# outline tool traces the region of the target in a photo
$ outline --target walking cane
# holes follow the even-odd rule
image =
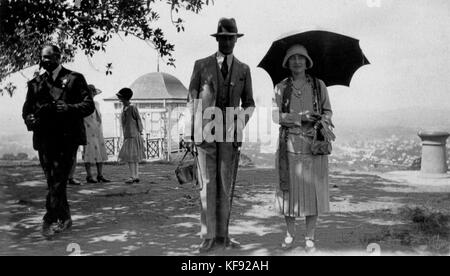
[[[233,164],[231,168],[232,168],[232,183],[229,196],[229,208],[227,218],[226,230],[226,234],[225,239],[226,239],[229,238],[229,226],[231,214],[232,204],[234,193],[237,175],[237,173],[239,165],[239,160],[241,149],[241,147],[238,147],[237,149],[233,151]],[[226,240],[225,240],[224,245],[225,248],[226,246]]]

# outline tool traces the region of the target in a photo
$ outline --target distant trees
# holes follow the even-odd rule
[[[7,153],[3,155],[2,160],[9,160],[7,161],[17,160],[15,155],[13,154]]]
[[[16,155],[15,155],[11,153],[4,153],[1,159],[3,160],[12,161],[18,161],[29,160],[29,157],[27,153],[19,153]]]
[[[17,160],[28,160],[28,154],[24,153],[18,153],[16,156]]]

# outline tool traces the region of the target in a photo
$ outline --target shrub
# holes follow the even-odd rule
[[[14,161],[12,160],[17,160],[17,157],[13,154],[9,153],[5,153],[2,158],[3,160]]]
[[[18,153],[16,157],[16,160],[28,160],[28,154],[24,153]]]
[[[450,233],[449,222],[450,224],[450,215],[439,211],[424,207],[406,207],[400,210],[400,215],[408,221],[413,222],[417,226],[418,230],[424,234],[429,236],[438,235],[442,237],[448,237]]]

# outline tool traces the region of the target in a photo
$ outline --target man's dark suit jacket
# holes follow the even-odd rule
[[[83,119],[94,112],[95,107],[91,93],[88,88],[86,81],[82,74],[74,72],[62,67],[55,81],[45,73],[31,80],[28,84],[28,90],[22,113],[24,120],[31,114],[35,115],[36,121],[33,125],[27,124],[28,130],[33,131],[33,146],[35,150],[40,150],[47,146],[51,147],[57,144],[82,145],[86,145],[86,133]],[[68,112],[56,113],[56,103],[58,100],[66,103],[68,107]]]

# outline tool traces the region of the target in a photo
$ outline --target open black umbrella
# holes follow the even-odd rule
[[[359,45],[359,40],[343,35],[326,31],[315,30],[295,34],[282,37],[274,42],[268,52],[258,66],[266,70],[271,77],[274,84],[275,85],[290,75],[289,71],[281,66],[286,52],[293,44],[301,44],[307,49],[309,54],[313,61],[314,65],[312,68],[307,70],[307,73],[324,81],[327,86],[338,85],[349,86],[351,80],[354,73],[361,67],[370,63],[364,55]]]

